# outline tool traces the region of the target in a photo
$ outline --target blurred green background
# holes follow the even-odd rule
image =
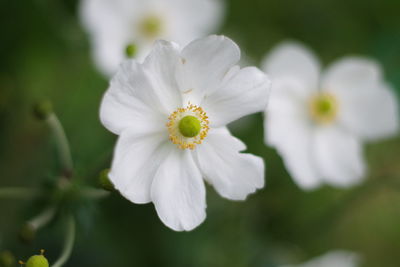
[[[66,266],[175,266],[228,266],[232,267],[253,266],[278,266],[283,263],[300,262],[333,249],[345,249],[360,253],[364,260],[363,266],[400,267],[400,137],[367,145],[365,150],[369,167],[369,175],[363,184],[348,190],[342,190],[325,187],[309,193],[303,192],[292,182],[276,152],[263,144],[262,116],[258,114],[240,121],[247,127],[233,126],[233,132],[248,145],[248,151],[265,158],[267,186],[243,202],[233,202],[220,198],[210,186],[207,192],[207,219],[201,226],[189,233],[174,233],[160,222],[152,204],[134,205],[116,194],[93,205],[82,205],[77,241],[71,258]],[[74,162],[76,179],[82,179],[85,183],[95,185],[99,171],[109,166],[115,137],[101,126],[98,117],[99,102],[109,82],[98,73],[91,59],[88,37],[81,27],[77,15],[78,1],[36,0],[0,0],[0,168],[1,172],[0,187],[16,186],[39,187],[45,180],[53,179],[58,165],[52,136],[45,124],[33,118],[31,110],[34,103],[43,99],[51,100],[69,138]],[[279,0],[227,0],[228,7],[226,19],[221,31],[239,43],[249,60],[257,64],[268,50],[280,41],[290,39],[302,41],[315,50],[325,65],[343,55],[362,54],[377,59],[383,64],[387,80],[400,92],[400,0],[305,0],[301,1]],[[41,208],[30,201],[0,199],[0,250],[9,249],[19,259],[24,259],[44,248],[51,263],[59,255],[63,241],[62,222],[53,223],[39,232],[35,241],[29,245],[21,244],[17,238],[19,228]]]

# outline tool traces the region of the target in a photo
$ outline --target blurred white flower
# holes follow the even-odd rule
[[[348,57],[337,61],[321,74],[319,62],[312,52],[299,44],[293,43],[284,43],[273,50],[263,62],[263,69],[270,75],[273,84],[271,98],[265,120],[265,140],[267,144],[274,146],[283,158],[287,169],[298,185],[305,189],[311,189],[325,183],[341,187],[350,186],[362,180],[366,170],[362,150],[362,142],[387,137],[394,134],[398,131],[398,109],[395,95],[383,79],[381,67],[375,62],[367,58]]]
[[[142,61],[149,52],[154,41],[158,39],[170,40],[184,45],[197,38],[205,36],[215,31],[222,21],[224,8],[222,0],[82,0],[80,10],[82,23],[90,34],[93,48],[93,57],[98,68],[105,74],[109,76],[114,75],[119,65],[126,57],[126,51],[135,55],[136,59]]]
[[[264,186],[264,164],[261,158],[248,154],[238,153],[246,149],[244,144],[230,134],[225,125],[232,121],[248,114],[265,110],[269,92],[270,82],[264,73],[254,67],[240,68],[236,64],[240,58],[240,50],[232,40],[222,36],[211,36],[206,38],[195,40],[181,50],[176,44],[165,41],[157,41],[142,65],[134,60],[127,60],[120,67],[103,98],[100,111],[101,120],[105,127],[119,136],[110,173],[110,179],[123,196],[135,203],[144,203],[153,202],[160,218],[168,226],[177,231],[193,229],[205,219],[205,187],[203,178],[212,185],[221,196],[235,200],[244,200],[247,195]]]
[[[355,267],[359,266],[360,262],[360,260],[358,255],[354,253],[346,251],[332,251],[313,259],[305,263],[297,265],[286,265],[281,267]]]

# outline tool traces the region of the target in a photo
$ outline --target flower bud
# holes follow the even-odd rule
[[[50,101],[46,100],[45,100],[35,104],[33,108],[33,112],[36,118],[43,120],[47,119],[47,118],[53,111],[52,105]]]
[[[16,263],[15,257],[14,256],[11,252],[6,250],[7,251],[4,251],[0,252],[0,267],[14,267]]]
[[[132,58],[136,55],[137,51],[137,46],[135,44],[131,43],[127,45],[125,49],[125,54],[128,58]]]
[[[49,267],[49,263],[47,259],[45,258],[44,254],[44,250],[41,250],[41,254],[39,255],[35,255],[31,256],[25,264],[26,267]],[[24,264],[24,263],[20,261],[20,264]]]
[[[19,233],[19,237],[22,242],[26,243],[30,243],[34,240],[36,235],[36,231],[35,227],[33,227],[30,223],[26,223],[20,230]]]
[[[110,171],[110,169],[106,169],[102,171],[101,170],[99,177],[99,184],[103,189],[111,192],[116,190],[115,189],[114,186],[110,180],[108,175]]]

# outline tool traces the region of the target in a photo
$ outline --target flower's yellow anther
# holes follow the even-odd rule
[[[177,144],[179,148],[184,149],[194,149],[196,145],[201,144],[205,137],[207,136],[209,128],[209,123],[208,118],[206,114],[202,108],[195,105],[190,104],[185,108],[179,108],[175,111],[169,116],[167,126],[169,134],[169,138],[173,144]]]
[[[323,123],[325,124],[334,121],[337,116],[338,108],[338,104],[336,98],[332,95],[328,93],[320,93],[312,98],[309,104],[309,109],[312,119],[318,123]]]
[[[201,128],[201,124],[199,120],[196,117],[192,116],[188,115],[190,116],[186,116],[180,120],[179,125],[179,129],[181,134],[186,137],[193,137],[197,136],[200,132]]]
[[[144,18],[140,24],[140,31],[145,37],[153,39],[154,38],[160,35],[160,34],[162,30],[162,23],[161,19],[157,16],[149,16],[145,18]]]
[[[131,43],[127,45],[125,49],[125,55],[129,58],[134,58],[137,53],[137,46],[133,43]]]

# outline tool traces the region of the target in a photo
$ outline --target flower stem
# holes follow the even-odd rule
[[[64,130],[58,118],[55,113],[51,113],[53,114],[50,114],[46,121],[51,129],[55,137],[56,143],[57,143],[59,156],[62,166],[63,175],[69,179],[72,175],[73,166],[72,159],[69,144]]]
[[[0,188],[0,198],[14,198],[21,199],[28,198],[32,198],[37,195],[38,195],[39,191],[34,189],[28,188],[10,187],[6,187],[4,188]]]
[[[33,229],[37,230],[49,223],[50,221],[54,216],[56,211],[55,206],[54,208],[53,206],[46,209],[41,213],[27,222]]]
[[[85,187],[81,189],[81,191],[83,196],[92,199],[101,199],[110,195],[110,192],[100,189],[93,188],[89,187]]]
[[[75,226],[75,222],[74,217],[70,216],[67,221],[67,228],[66,237],[62,253],[59,258],[52,266],[53,267],[60,267],[64,265],[70,257],[75,239],[75,230],[76,232]]]

